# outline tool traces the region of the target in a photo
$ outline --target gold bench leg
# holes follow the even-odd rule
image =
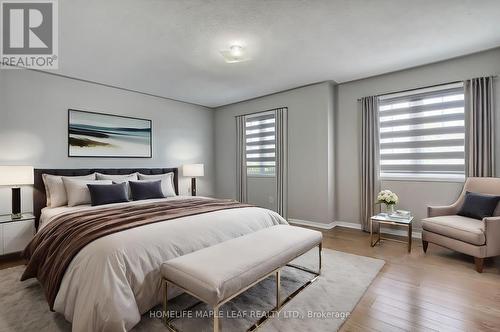
[[[168,308],[167,304],[168,300],[168,281],[167,283],[166,279],[163,279],[164,293],[164,303],[163,310],[164,320],[164,324],[167,325],[168,323]]]
[[[281,306],[280,294],[281,292],[281,270],[277,270],[276,273],[276,311],[279,311]]]
[[[213,306],[213,315],[214,319],[213,324],[213,332],[219,332],[220,327],[219,312],[219,306],[215,306],[214,308]]]
[[[319,251],[319,267],[318,274],[321,274],[322,266],[322,243],[320,243],[318,247]]]

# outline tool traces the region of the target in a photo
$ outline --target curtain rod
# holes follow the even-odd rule
[[[414,88],[403,90],[396,91],[384,93],[376,95],[374,96],[379,97],[380,97],[393,94],[400,93],[408,92],[418,90],[427,88],[431,88],[440,86],[444,85],[460,83],[461,83],[468,79],[464,79],[466,80],[461,80],[443,83],[427,86]],[[497,75],[494,75],[490,76],[486,76],[489,77],[496,78],[499,76]],[[361,101],[362,99],[363,98],[358,98],[357,101]]]
[[[278,107],[266,110],[260,111],[255,111],[250,113],[246,113],[238,115],[233,116],[235,117],[251,115],[255,114],[268,112],[273,111],[280,109],[289,108],[285,106],[282,107]]]

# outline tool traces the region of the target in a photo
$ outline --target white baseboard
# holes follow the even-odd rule
[[[337,221],[335,223],[336,226],[348,228],[361,230],[362,229],[361,224],[349,222]]]
[[[292,224],[306,226],[327,230],[332,229],[336,226],[334,222],[326,223],[322,223],[310,221],[295,219],[288,218],[288,222]]]
[[[332,229],[336,227],[342,227],[361,230],[361,224],[357,223],[338,221],[327,223],[322,223],[311,221],[302,220],[296,219],[287,219],[292,224],[306,226],[327,230]],[[406,230],[396,229],[392,229],[385,227],[383,229],[383,233],[388,234],[399,236],[406,236],[407,234]],[[421,231],[414,231],[411,238],[421,239]]]

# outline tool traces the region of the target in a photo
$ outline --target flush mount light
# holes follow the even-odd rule
[[[232,45],[228,48],[230,49],[222,50],[220,51],[226,63],[234,63],[246,61],[251,60],[245,52],[245,48],[240,45]]]
[[[243,48],[241,46],[237,45],[232,45],[230,48],[230,53],[233,57],[238,58],[242,56],[243,54]]]

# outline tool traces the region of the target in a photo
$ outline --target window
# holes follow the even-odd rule
[[[265,112],[246,117],[245,130],[246,152],[246,158],[247,176],[275,176],[276,159],[275,148],[276,139],[275,134],[275,117],[274,113]]]
[[[465,151],[464,147],[465,137],[464,95],[463,84],[451,84],[434,88],[421,89],[414,91],[410,94],[406,93],[395,94],[381,97],[379,104],[380,128],[380,173],[381,179],[444,180],[465,180]]]

